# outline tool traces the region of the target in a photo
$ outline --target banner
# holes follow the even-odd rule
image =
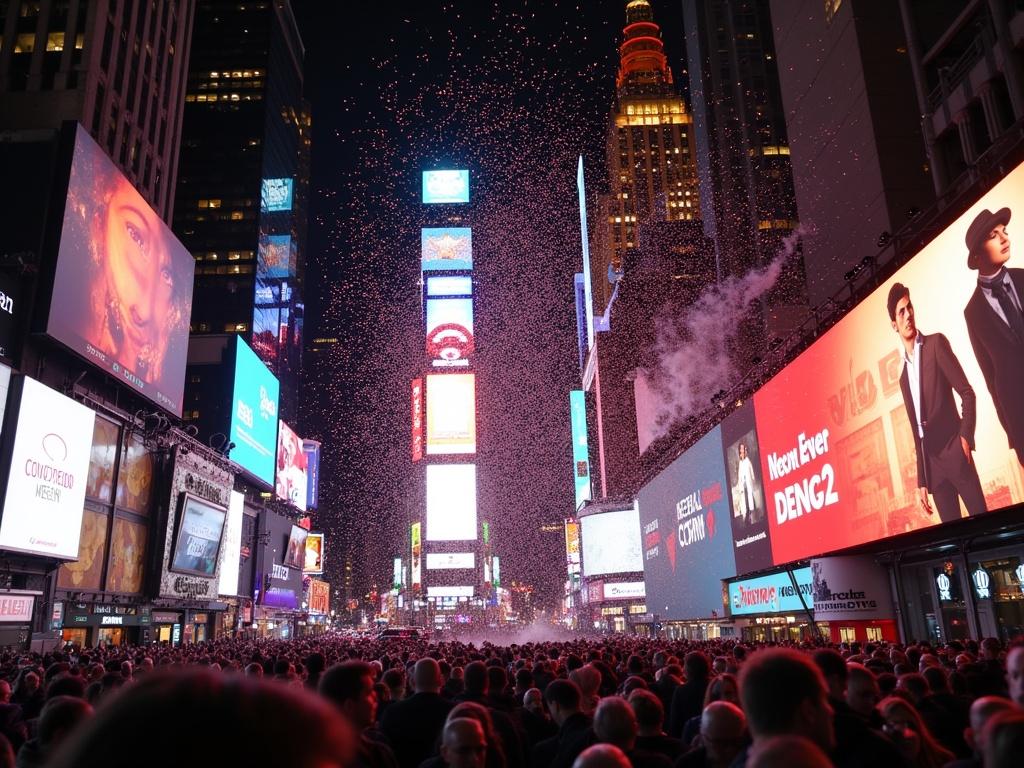
[[[828,557],[812,559],[811,566],[815,617],[815,621],[832,621],[874,619],[893,619],[895,615],[891,599],[891,591],[886,570],[868,557]]]

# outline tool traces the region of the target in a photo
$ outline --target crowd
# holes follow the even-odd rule
[[[992,638],[981,642],[765,645],[725,640],[690,642],[626,637],[502,645],[399,639],[378,640],[329,635],[290,641],[228,639],[177,647],[157,645],[0,654],[0,768],[219,765],[349,768],[850,768],[1006,768],[1024,765],[1024,645],[1005,646]]]

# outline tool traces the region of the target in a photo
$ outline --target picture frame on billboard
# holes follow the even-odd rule
[[[215,576],[228,509],[184,491],[179,496],[174,544],[168,568],[172,572],[210,578]]]
[[[282,561],[282,565],[302,570],[305,564],[306,540],[309,532],[305,529],[293,524],[289,535],[287,539]]]

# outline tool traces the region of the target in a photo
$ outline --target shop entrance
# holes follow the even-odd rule
[[[87,629],[83,628],[78,628],[68,629],[66,628],[62,630],[62,641],[65,643],[72,643],[83,648],[87,646]]]
[[[124,629],[120,627],[110,627],[104,628],[100,627],[97,632],[97,646],[103,646],[114,645],[119,646],[123,644],[124,640]]]

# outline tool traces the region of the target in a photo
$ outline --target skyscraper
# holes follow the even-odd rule
[[[176,0],[122,4],[105,0],[64,0],[60,2],[11,2],[0,4],[0,130],[55,129],[66,119],[80,122],[163,219],[169,221],[173,205],[186,74],[195,0]]]
[[[241,334],[281,382],[280,418],[294,423],[301,361],[303,312],[302,287],[304,271],[309,175],[310,111],[302,96],[303,47],[289,1],[241,3],[203,0],[197,3],[195,31],[190,59],[174,230],[197,260],[191,334]],[[186,417],[202,419],[202,385],[190,377],[186,391]]]

